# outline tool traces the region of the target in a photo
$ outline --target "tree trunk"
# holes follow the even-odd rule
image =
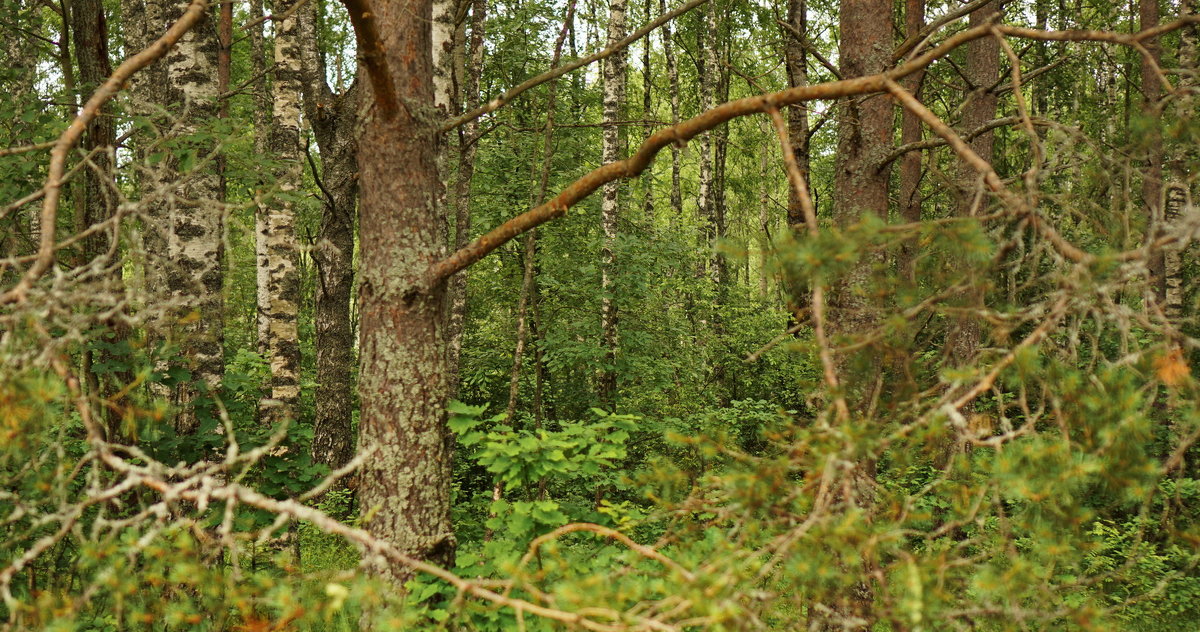
[[[964,97],[968,104],[964,111],[961,127],[963,132],[977,129],[995,117],[998,96],[990,89],[999,79],[999,44],[995,38],[985,37],[974,40],[967,44],[965,73],[967,84]],[[981,332],[979,320],[968,316],[958,318],[949,332],[946,344],[949,362],[955,366],[963,366],[969,363],[975,355],[980,344]],[[956,213],[961,217],[975,216],[987,202],[986,190],[976,169],[961,161],[958,168],[958,195]],[[994,133],[989,131],[975,137],[969,143],[976,154],[989,163],[993,160]],[[980,26],[989,22],[997,12],[996,3],[990,3],[971,12],[969,20],[972,27]],[[981,306],[984,297],[976,283],[965,297],[969,308]]]
[[[525,233],[522,282],[518,303],[516,340],[510,374],[509,398],[506,409],[506,416],[511,424],[518,402],[520,375],[530,325],[529,313],[536,310],[537,291],[536,280],[537,229]],[[539,161],[535,160],[532,175],[537,178],[538,185],[532,200],[532,207],[538,207],[545,201],[552,161],[554,126],[557,103],[558,78],[549,81],[547,99],[547,112]],[[559,64],[564,43],[573,23],[575,4],[572,0],[568,6],[566,18],[554,47],[551,68],[556,68]],[[495,492],[497,497],[500,489],[498,484]]]
[[[923,199],[920,186],[923,175],[921,151],[910,151],[901,157],[899,168],[899,200],[901,220],[907,224],[921,221]],[[924,26],[925,0],[905,0],[905,40],[916,38]],[[911,283],[917,282],[914,264],[917,251],[917,242],[915,238],[902,242],[897,263],[898,270]],[[916,114],[906,108],[902,111],[901,134],[901,145],[920,141],[922,137],[922,123]],[[919,99],[923,86],[924,72],[923,68],[902,80],[903,87]]]
[[[202,383],[209,393],[216,393],[223,376],[223,209],[220,203],[220,177],[214,166],[201,164],[195,172],[183,175],[183,184],[176,190],[167,210],[167,259],[170,263],[165,280],[167,293],[173,305],[179,308],[178,317],[184,324],[176,327],[182,357],[190,359],[192,382],[181,385],[174,396],[180,412],[175,425],[181,434],[195,433],[199,424],[194,401],[202,394],[195,386]],[[166,84],[163,90],[161,105],[182,104],[183,109],[176,127],[181,137],[192,137],[217,116],[217,52],[219,47],[215,21],[210,13],[188,32],[165,57]],[[166,23],[176,22],[188,4],[187,0],[171,1],[165,8]],[[179,177],[173,159],[159,174],[158,185],[171,186]],[[213,149],[211,141],[188,139],[199,157],[204,157]]]
[[[317,274],[314,315],[317,382],[312,450],[313,461],[334,469],[347,463],[354,455],[352,424],[354,344],[350,310],[354,273],[352,264],[358,183],[354,129],[361,83],[355,82],[345,94],[335,95],[326,83],[325,66],[317,48],[315,20],[321,8],[318,2],[300,10],[303,73],[305,111],[320,150],[322,168],[319,177],[324,192],[320,228],[312,254]]]
[[[1163,223],[1163,147],[1161,130],[1156,130],[1150,141],[1147,152],[1147,164],[1143,175],[1142,190],[1143,201],[1146,207],[1148,224],[1147,241],[1153,241]],[[1161,66],[1162,50],[1158,38],[1152,38],[1145,41],[1144,45],[1150,57],[1141,56],[1141,86],[1147,115],[1158,119],[1162,86],[1155,72],[1155,66]],[[1160,249],[1153,249],[1148,263],[1151,294],[1160,306],[1165,303],[1166,285],[1164,275],[1164,252]],[[1160,9],[1157,0],[1139,0],[1140,29],[1144,30],[1158,26]]]
[[[259,343],[271,370],[269,396],[260,403],[260,420],[273,424],[295,418],[298,411],[300,350],[297,323],[299,300],[298,250],[295,228],[294,200],[302,186],[302,169],[300,139],[301,83],[302,78],[299,18],[292,9],[298,0],[276,0],[273,10],[275,14],[288,16],[275,22],[274,55],[273,109],[268,144],[269,155],[278,163],[275,173],[276,194],[258,208],[256,227],[259,256],[257,262],[257,290]]]
[[[441,283],[425,291],[420,288],[424,271],[444,255],[439,204],[436,131],[440,120],[434,107],[430,0],[375,3],[367,15],[350,7],[359,37],[369,51],[371,104],[362,120],[358,141],[361,200],[360,239],[361,254],[360,399],[360,453],[371,453],[361,469],[359,492],[364,527],[411,556],[452,567],[455,543],[450,522],[450,437],[446,426],[447,360],[443,314],[445,289]],[[375,567],[376,572],[400,585],[413,574],[409,568]]]
[[[1174,148],[1167,167],[1163,207],[1163,224],[1169,230],[1179,219],[1184,208],[1193,206],[1194,183],[1190,173],[1190,166],[1195,164],[1197,153],[1196,148],[1185,144]],[[1179,112],[1196,114],[1196,89],[1200,83],[1200,29],[1193,25],[1181,30],[1178,56],[1180,69],[1176,92],[1180,95]],[[1184,253],[1182,244],[1167,249],[1163,256],[1162,289],[1162,302],[1164,313],[1171,321],[1177,323],[1184,314]],[[1196,0],[1184,0],[1181,4],[1181,15],[1194,15],[1200,12],[1200,2]]]
[[[671,22],[667,22],[661,28],[661,32],[667,69],[669,89],[672,126],[680,122],[680,88],[678,66],[674,50]],[[670,202],[673,211],[671,225],[681,216],[683,209],[681,183],[681,148],[672,143],[671,150],[671,179]],[[660,0],[660,11],[666,13],[666,8],[665,0]]]
[[[478,119],[467,123],[459,129],[459,161],[454,196],[455,232],[454,247],[457,251],[468,243],[471,229],[470,202],[477,144]],[[449,307],[450,311],[448,327],[448,352],[449,398],[457,397],[460,381],[460,362],[464,324],[467,307],[467,271],[463,271],[448,280]],[[464,73],[462,101],[473,104],[478,98],[483,65],[483,42],[486,24],[486,0],[473,0],[471,9],[472,21],[469,49],[466,55],[469,66]]]
[[[619,209],[618,195],[620,186],[617,181],[604,184],[602,196],[602,227],[604,235],[601,260],[601,322],[602,336],[601,345],[604,351],[604,364],[598,379],[598,399],[605,406],[614,407],[616,397],[616,362],[618,343],[617,328],[618,314],[614,295],[615,255]],[[621,158],[620,128],[616,123],[620,120],[625,90],[625,50],[606,58],[603,70],[603,120],[604,124],[601,163],[606,164]],[[607,40],[610,47],[625,37],[625,0],[610,0]]]
[[[846,227],[860,220],[864,214],[871,213],[886,219],[888,212],[889,168],[883,161],[892,145],[893,111],[891,100],[881,94],[848,99],[840,105],[838,127],[838,152],[834,188],[834,221],[840,227]],[[840,6],[840,73],[846,79],[882,72],[889,66],[892,47],[892,3],[888,0],[844,0]],[[876,321],[876,302],[870,298],[871,269],[878,261],[878,255],[869,255],[861,258],[851,271],[830,291],[829,328],[834,337],[863,335]],[[863,629],[870,629],[874,622],[872,586],[864,581],[838,597],[833,618],[825,623],[828,629],[840,629],[840,618],[866,621]],[[871,492],[875,469],[874,460],[859,460],[846,475],[849,479],[842,502],[849,508],[868,508],[873,502]],[[847,389],[846,396],[853,410],[867,410],[870,393]],[[874,381],[863,377],[853,378],[847,375],[848,359],[842,355],[836,361],[844,384],[863,384]],[[873,353],[869,346],[863,353]]]

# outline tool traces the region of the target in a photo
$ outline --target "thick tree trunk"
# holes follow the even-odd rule
[[[995,117],[998,99],[996,93],[990,89],[998,81],[1000,48],[996,38],[986,37],[974,40],[967,44],[964,78],[968,83],[964,96],[968,103],[961,124],[962,132],[977,129]],[[956,321],[949,332],[946,345],[949,359],[954,366],[963,366],[969,363],[977,352],[981,337],[980,323],[975,317],[963,316]],[[958,195],[956,212],[959,216],[966,217],[979,214],[980,207],[987,204],[986,190],[976,169],[960,161],[958,173]],[[968,142],[976,154],[989,163],[993,160],[994,134],[989,130]],[[972,12],[969,19],[972,27],[988,23],[997,12],[996,3],[990,3]],[[965,296],[969,307],[978,307],[983,301],[983,295],[976,284]]]
[[[892,103],[885,95],[874,95],[863,98],[850,98],[840,105],[838,152],[835,180],[834,220],[842,228],[854,223],[868,212],[885,219],[888,214],[888,167],[882,161],[891,147],[893,123]],[[847,79],[881,72],[888,66],[892,42],[891,3],[884,0],[845,0],[840,7],[841,34],[840,51],[841,75]],[[835,334],[850,335],[867,330],[874,321],[873,306],[867,298],[866,285],[870,282],[872,257],[864,257],[830,295],[832,328]],[[848,393],[853,400],[855,393]]]
[[[359,493],[365,528],[411,556],[452,567],[455,545],[450,520],[450,438],[446,425],[447,365],[443,311],[446,289],[440,284],[424,292],[420,287],[424,271],[445,254],[440,227],[436,137],[439,118],[434,108],[430,0],[373,3],[369,15],[354,15],[360,38],[370,48],[371,104],[363,119],[358,140],[361,200],[360,241],[361,252],[360,399],[360,452],[372,454],[361,469]],[[375,567],[380,574],[399,583],[412,576],[409,569],[393,567]],[[374,28],[363,27],[362,20],[374,20]]]
[[[620,184],[614,181],[604,185],[602,196],[602,226],[604,237],[601,256],[601,345],[604,352],[604,365],[598,379],[597,392],[600,402],[611,408],[616,402],[616,361],[618,345],[617,323],[618,315],[614,294],[615,258]],[[621,158],[620,128],[616,123],[620,120],[625,91],[625,51],[621,50],[604,61],[603,80],[603,118],[602,165],[613,162]],[[607,45],[612,46],[625,36],[626,0],[610,0]]]
[[[467,244],[470,238],[471,222],[470,210],[471,190],[477,145],[478,121],[472,120],[459,129],[459,151],[457,175],[453,197],[455,222],[454,248],[458,250]],[[460,363],[464,324],[467,307],[467,272],[463,271],[448,280],[448,290],[450,315],[448,321],[448,352],[449,398],[457,397],[460,381]],[[470,41],[466,56],[468,66],[464,73],[462,96],[463,102],[477,102],[483,65],[483,42],[486,24],[486,0],[473,0],[471,9],[472,21]]]
[[[267,149],[279,166],[275,170],[276,189],[265,204],[259,206],[256,224],[256,239],[258,243],[257,288],[259,343],[271,370],[269,394],[260,404],[261,421],[275,423],[295,418],[298,411],[300,350],[297,322],[299,307],[298,247],[296,238],[294,201],[301,186],[303,172],[300,141],[301,85],[302,77],[299,18],[292,9],[298,0],[275,0],[274,13],[289,16],[275,23],[274,57],[273,108]]]

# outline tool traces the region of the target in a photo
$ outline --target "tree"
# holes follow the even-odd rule
[[[355,225],[358,198],[357,149],[354,128],[363,82],[357,80],[343,93],[335,94],[327,82],[327,67],[316,36],[316,21],[321,7],[315,3],[299,12],[300,39],[304,42],[302,49],[304,108],[321,153],[322,214],[313,255],[317,277],[314,309],[317,388],[312,448],[313,461],[335,469],[346,465],[354,455],[353,418],[353,383],[354,349],[351,316],[351,295],[354,276],[353,261]]]
[[[371,10],[353,1],[347,3],[371,84],[367,93],[369,107],[357,139],[360,195],[360,426],[359,452],[373,455],[361,468],[359,494],[367,528],[413,557],[449,566],[454,556],[454,537],[450,522],[450,440],[446,426],[447,361],[443,320],[445,289],[443,281],[426,288],[425,270],[443,255],[437,163],[437,119],[433,116],[432,47],[430,28],[433,4],[428,0],[374,5]],[[385,576],[403,581],[412,571],[388,565],[377,570]]]
[[[619,214],[619,183],[614,181],[605,184],[602,195],[601,223],[604,237],[601,253],[601,345],[604,351],[604,364],[598,378],[597,393],[599,400],[609,406],[615,405],[617,394],[618,308],[613,295],[615,291],[617,226]],[[601,163],[611,163],[619,158],[621,151],[621,133],[617,124],[621,119],[624,102],[626,76],[624,51],[618,51],[605,60],[603,67],[603,112],[604,130]],[[608,47],[613,47],[625,37],[626,0],[610,0],[607,33]]]
[[[267,144],[269,152],[279,165],[274,180],[275,191],[269,202],[260,207],[256,218],[258,327],[260,347],[271,371],[270,394],[262,403],[264,419],[273,422],[295,419],[300,394],[299,375],[300,353],[297,320],[299,312],[298,248],[295,215],[295,198],[302,185],[302,168],[300,143],[302,70],[300,17],[294,1],[282,0],[273,7],[283,19],[276,21],[274,44],[274,76],[271,99],[273,107]]]

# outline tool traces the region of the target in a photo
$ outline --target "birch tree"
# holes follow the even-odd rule
[[[271,156],[278,164],[274,174],[274,187],[266,203],[259,203],[256,219],[258,328],[260,348],[270,368],[269,396],[260,404],[264,421],[273,423],[295,418],[300,392],[299,374],[300,350],[297,323],[299,304],[298,246],[296,233],[295,204],[302,185],[302,164],[300,140],[302,71],[300,18],[295,9],[297,0],[276,0],[274,11],[283,18],[275,22],[271,125],[267,144]]]

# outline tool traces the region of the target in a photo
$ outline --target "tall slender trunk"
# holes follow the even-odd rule
[[[901,157],[899,168],[899,209],[901,222],[912,223],[921,221],[923,199],[921,194],[922,166],[922,154],[913,150]],[[905,0],[905,40],[915,38],[924,26],[925,0]],[[897,265],[899,271],[912,283],[916,282],[915,260],[918,241],[911,239],[901,244]],[[905,108],[902,113],[901,145],[917,142],[922,138],[922,123],[915,113]],[[901,80],[904,88],[919,98],[923,87],[924,72],[923,68]]]
[[[697,211],[700,228],[698,239],[702,252],[710,253],[708,257],[699,267],[698,274],[706,272],[715,276],[716,272],[712,264],[716,254],[713,249],[715,234],[714,203],[713,131],[707,131],[698,138],[699,166],[697,200]],[[699,89],[699,111],[703,112],[713,108],[718,72],[715,5],[710,2],[702,9],[702,25],[697,32],[697,53],[695,59]]]
[[[601,210],[604,238],[601,255],[601,345],[604,351],[604,365],[598,379],[598,398],[605,406],[614,407],[617,391],[616,363],[618,344],[618,312],[614,294],[615,254],[619,208],[619,183],[615,181],[604,185]],[[605,60],[603,74],[603,120],[604,124],[601,162],[606,164],[618,160],[621,154],[620,129],[616,123],[620,120],[625,90],[625,50],[614,54]],[[625,36],[626,0],[610,0],[607,40],[609,46],[614,45]]]
[[[360,373],[360,453],[371,452],[360,473],[359,498],[363,513],[363,527],[410,555],[448,567],[453,565],[455,542],[450,521],[450,473],[451,441],[446,422],[447,368],[444,323],[445,284],[421,289],[425,269],[445,255],[440,225],[444,219],[438,206],[437,135],[438,117],[434,108],[430,0],[374,2],[368,15],[354,15],[360,39],[372,47],[371,105],[362,120],[358,141],[361,196]],[[387,566],[373,570],[399,584],[413,576],[410,569]],[[362,26],[369,19],[375,28]]]
[[[165,279],[167,291],[174,305],[179,306],[182,321],[188,323],[179,327],[181,356],[190,359],[194,383],[182,385],[175,395],[180,412],[176,425],[180,433],[194,433],[198,428],[199,420],[194,407],[196,398],[201,395],[193,384],[202,384],[212,394],[219,388],[223,374],[223,209],[220,201],[220,177],[213,165],[202,165],[184,179],[168,209],[167,257],[171,264]],[[219,47],[215,21],[210,13],[186,34],[165,58],[166,84],[163,104],[182,104],[183,112],[176,126],[181,136],[190,137],[198,156],[203,157],[213,149],[211,141],[197,139],[196,135],[217,115],[217,51]],[[166,5],[167,23],[176,21],[189,3],[185,0],[174,0]],[[170,171],[160,170],[162,184],[170,185],[176,177]]]
[[[312,449],[313,461],[335,469],[352,459],[354,450],[352,425],[354,344],[350,308],[354,273],[352,264],[358,184],[354,127],[362,83],[357,81],[343,94],[334,94],[326,82],[326,71],[316,38],[316,20],[321,9],[318,2],[300,10],[300,37],[305,111],[320,150],[321,172],[318,177],[324,193],[320,226],[312,254],[317,274],[314,314],[317,381]]]
[[[1146,209],[1148,224],[1151,228],[1147,233],[1147,240],[1153,240],[1163,221],[1163,145],[1160,129],[1151,138],[1147,152],[1147,162],[1142,184],[1142,195]],[[1157,121],[1162,89],[1161,85],[1154,68],[1162,63],[1162,47],[1157,37],[1146,41],[1144,46],[1149,54],[1149,60],[1145,55],[1141,59],[1141,86],[1146,113]],[[1160,248],[1151,252],[1149,263],[1151,294],[1160,305],[1165,302],[1164,253]],[[1139,0],[1139,11],[1140,29],[1144,30],[1158,26],[1160,9],[1157,0]]]
[[[455,229],[454,247],[457,251],[469,242],[471,227],[470,205],[471,199],[471,184],[473,177],[479,129],[477,120],[472,120],[459,129],[459,153],[454,195]],[[464,324],[467,307],[467,270],[449,279],[448,286],[450,316],[448,324],[448,394],[452,398],[457,396],[460,382],[460,363]],[[468,66],[464,73],[461,99],[465,102],[474,103],[478,98],[483,65],[483,45],[486,23],[486,0],[473,0],[471,8],[471,35],[466,57]]]
[[[796,32],[784,32],[785,42],[784,53],[789,88],[807,85],[807,52],[799,36],[807,37],[807,4],[805,0],[788,0],[787,9],[787,22]],[[789,141],[803,175],[807,178],[809,165],[809,125],[808,110],[805,105],[791,107],[788,112]],[[798,194],[793,187],[789,187],[789,201],[787,211],[787,223],[798,235],[803,229],[804,217]]]
[[[995,117],[998,99],[996,93],[990,89],[999,79],[999,44],[995,38],[987,37],[974,40],[967,44],[964,76],[968,83],[963,97],[970,102],[965,109],[961,125],[963,131],[976,129]],[[972,360],[980,344],[981,330],[978,319],[966,315],[959,318],[951,327],[946,344],[949,360],[955,366],[964,366]],[[987,201],[986,190],[975,169],[961,161],[958,168],[958,195],[956,212],[960,217],[976,216]],[[968,142],[976,154],[990,163],[993,157],[994,134],[989,130]],[[997,13],[997,3],[990,3],[971,12],[969,20],[972,27],[989,23]],[[969,307],[979,307],[985,297],[974,283],[965,297]]]
[[[661,28],[661,32],[668,77],[670,107],[672,125],[678,124],[681,116],[679,75],[677,60],[675,56],[671,22],[667,22]],[[681,180],[681,148],[673,144],[671,148],[671,178],[670,203],[673,211],[672,218],[672,226],[683,210]],[[666,0],[660,0],[660,11],[666,13]]]
[[[116,188],[112,171],[115,140],[115,124],[108,107],[104,107],[88,127],[82,140],[82,149],[92,154],[91,167],[85,172],[80,227],[89,227],[111,219],[116,206]],[[76,0],[71,7],[71,30],[75,46],[75,56],[79,67],[80,103],[84,102],[90,95],[112,72],[108,49],[108,31],[105,10],[101,0]],[[113,226],[107,230],[93,234],[84,240],[81,251],[82,263],[98,266],[115,293],[121,289],[120,267],[111,263],[107,255],[115,253],[118,230]],[[109,369],[107,379],[95,371],[96,360],[111,367],[120,366],[114,359],[112,353],[102,348],[98,350],[85,349],[81,359],[88,389],[104,398],[133,379],[128,371]],[[106,323],[105,343],[115,344],[129,335],[121,319],[113,318]],[[115,410],[106,411],[110,437],[118,431],[122,416]]]
[[[651,61],[652,39],[648,36],[642,40],[643,117],[645,122],[647,136],[654,130],[653,118]],[[644,194],[643,207],[646,225],[652,227],[654,222],[653,183],[653,169],[647,169],[643,179]],[[652,0],[644,0],[644,22],[649,23],[652,18]]]
[[[1163,225],[1169,228],[1178,221],[1184,208],[1194,205],[1195,186],[1191,171],[1199,152],[1192,146],[1180,145],[1173,148],[1166,171],[1166,178],[1163,207]],[[1193,25],[1181,31],[1178,57],[1180,70],[1176,91],[1180,96],[1179,112],[1196,113],[1196,91],[1200,82],[1200,29]],[[1179,245],[1166,250],[1163,257],[1163,277],[1162,302],[1165,315],[1176,323],[1184,313],[1184,251]],[[1181,4],[1181,15],[1195,15],[1200,12],[1200,0],[1184,0]]]
[[[294,200],[302,184],[303,171],[300,145],[301,83],[302,74],[299,17],[292,10],[298,0],[275,0],[274,13],[288,17],[275,22],[274,55],[273,107],[267,145],[271,156],[278,164],[274,174],[277,191],[257,209],[256,240],[258,244],[257,289],[259,343],[271,372],[269,395],[260,402],[260,418],[268,424],[296,418],[300,393],[299,378],[300,351],[297,321],[299,310],[298,246],[296,237]]]
[[[807,51],[800,37],[807,38],[807,0],[787,0],[787,23],[793,28],[784,30],[784,57],[789,87],[800,87],[808,84]],[[789,142],[803,177],[807,179],[809,174],[809,149],[810,127],[807,104],[800,104],[788,108],[788,120]],[[796,324],[800,310],[806,306],[809,300],[807,288],[802,280],[790,278],[785,274],[783,290],[791,316],[788,323],[789,330]],[[788,186],[789,193],[786,222],[793,234],[800,235],[805,233],[803,208],[795,187]]]

